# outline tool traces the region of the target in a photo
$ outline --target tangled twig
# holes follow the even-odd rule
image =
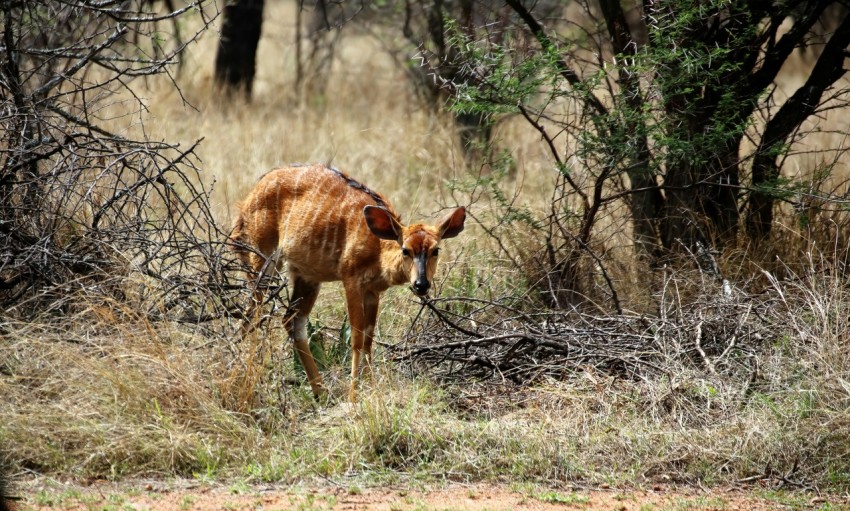
[[[575,310],[522,313],[507,303],[461,298],[446,298],[425,303],[431,313],[412,329],[408,341],[388,348],[392,357],[415,370],[450,379],[490,379],[509,380],[519,384],[532,383],[544,378],[563,378],[591,367],[598,371],[632,379],[671,375],[671,361],[708,370],[710,374],[743,373],[745,381],[750,379],[750,365],[739,362],[769,339],[769,324],[750,313],[754,307],[765,309],[770,304],[736,303],[707,297],[670,316],[652,317],[639,315],[597,316]],[[687,332],[697,334],[689,342]]]

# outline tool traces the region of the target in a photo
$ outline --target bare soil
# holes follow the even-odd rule
[[[813,509],[825,510],[850,509],[850,499],[845,496],[821,496],[813,494],[759,491],[755,488],[729,488],[706,491],[690,488],[655,487],[651,489],[618,490],[614,489],[578,490],[551,489],[541,486],[524,486],[480,484],[468,485],[455,484],[428,488],[369,488],[329,486],[295,487],[234,485],[229,487],[214,484],[141,482],[126,484],[95,483],[87,486],[33,481],[23,486],[26,493],[18,504],[18,510],[160,510],[164,511],[251,510],[265,511],[269,510],[330,511],[355,510],[417,511],[421,510],[498,511],[506,510],[669,511],[699,510],[750,511]]]

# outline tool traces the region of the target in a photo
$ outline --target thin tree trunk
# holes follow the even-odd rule
[[[626,123],[626,129],[635,142],[634,162],[627,171],[631,188],[635,193],[629,197],[628,203],[632,214],[635,244],[638,256],[654,264],[659,257],[660,242],[658,232],[658,217],[663,207],[664,200],[654,174],[650,166],[650,153],[648,141],[645,135],[646,127],[638,117],[633,117]],[[601,0],[600,6],[605,19],[614,52],[634,57],[637,50],[637,39],[631,31],[620,2],[616,0]],[[639,112],[645,100],[641,92],[637,73],[631,73],[627,67],[621,66],[619,72],[620,84],[623,90],[621,95],[632,112]]]
[[[303,27],[302,28],[303,20],[303,6],[302,2],[299,2],[296,9],[295,52],[296,67],[295,86],[299,100],[302,97],[304,77],[302,47]]]

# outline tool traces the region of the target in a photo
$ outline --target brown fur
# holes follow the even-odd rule
[[[240,259],[260,277],[264,267],[278,267],[285,259],[290,274],[291,302],[285,321],[288,332],[302,361],[314,392],[318,395],[324,392],[321,378],[307,344],[306,319],[314,304],[322,282],[342,281],[352,330],[352,379],[350,397],[354,401],[361,354],[365,354],[367,370],[371,368],[371,347],[381,293],[391,286],[409,283],[417,294],[424,295],[430,287],[437,264],[436,250],[441,239],[456,236],[463,228],[465,209],[457,208],[436,225],[417,224],[404,226],[389,200],[339,171],[320,165],[278,168],[263,176],[244,201],[238,204],[239,210],[231,236]],[[263,297],[257,289],[243,333],[253,330],[252,316]]]

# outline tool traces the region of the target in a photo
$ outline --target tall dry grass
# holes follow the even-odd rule
[[[198,46],[192,48],[186,70],[178,81],[190,106],[183,104],[182,99],[169,83],[155,84],[149,94],[151,111],[146,123],[147,130],[165,138],[183,140],[205,139],[200,152],[210,179],[215,179],[222,221],[227,221],[231,204],[245,194],[268,169],[294,162],[320,162],[335,165],[390,197],[405,218],[431,213],[443,203],[451,201],[442,182],[466,171],[450,124],[416,101],[403,72],[371,37],[354,35],[345,39],[326,85],[326,92],[320,95],[307,92],[302,99],[296,95],[294,80],[294,2],[273,2],[268,5],[267,21],[258,52],[258,69],[252,102],[248,103],[221,97],[213,91],[212,64],[216,41],[213,32]]]
[[[223,325],[216,333],[163,322],[153,323],[121,304],[94,304],[62,319],[24,324],[5,321],[0,346],[0,394],[4,403],[0,439],[13,462],[31,471],[86,478],[149,475],[284,481],[318,478],[383,480],[387,477],[466,480],[476,479],[637,484],[652,480],[723,483],[749,478],[784,484],[850,486],[846,460],[850,453],[850,345],[846,282],[827,269],[847,254],[831,254],[822,266],[816,249],[809,264],[789,269],[790,281],[767,278],[766,296],[776,301],[775,334],[759,348],[751,389],[742,394],[744,381],[726,381],[692,366],[672,365],[669,380],[623,381],[594,370],[527,388],[487,384],[439,387],[428,379],[398,371],[379,356],[376,379],[365,382],[360,404],[352,408],[334,400],[317,407],[303,385],[278,319],[252,339],[236,343],[237,323]],[[253,99],[249,104],[220,97],[211,86],[215,33],[189,49],[177,92],[167,80],[138,84],[137,94],[147,98],[149,112],[115,120],[110,129],[132,134],[143,128],[151,138],[189,143],[203,137],[198,151],[220,223],[229,224],[235,204],[269,168],[293,162],[331,163],[389,197],[406,219],[433,215],[446,205],[465,204],[486,226],[500,211],[480,196],[453,192],[446,182],[477,175],[478,168],[468,168],[449,120],[418,104],[403,74],[373,38],[353,33],[345,38],[323,95],[298,96],[294,89],[294,2],[269,2]],[[445,292],[493,299],[506,294],[522,295],[522,278],[498,257],[491,240],[474,223],[450,246],[440,284]],[[550,197],[551,164],[535,133],[514,118],[499,125],[497,143],[512,152],[516,170],[502,185],[535,213],[544,210]],[[393,290],[385,301],[380,320],[380,341],[401,343],[420,307],[406,290]],[[327,285],[313,317],[328,344],[338,343],[343,317],[340,288]],[[346,367],[340,360],[325,370],[333,398],[345,396]],[[637,281],[635,268],[625,258],[617,275],[624,288]],[[842,142],[826,130],[810,143],[832,147]],[[799,158],[800,172],[814,172],[819,157],[808,155]],[[805,237],[791,221],[785,228],[795,236]],[[629,251],[625,236],[616,250]],[[824,123],[840,123],[831,113]]]

